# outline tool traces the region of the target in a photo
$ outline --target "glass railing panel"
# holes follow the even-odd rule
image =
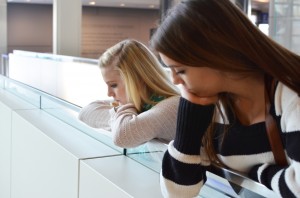
[[[167,145],[157,140],[152,140],[150,141],[145,143],[137,147],[133,148],[126,149],[126,155],[131,158],[158,173],[160,172],[163,155],[167,148]]]
[[[114,145],[112,140],[111,133],[111,132],[102,129],[98,129],[92,128],[88,126],[82,122],[78,120],[78,114],[81,108],[81,107],[78,106],[56,98],[52,96],[48,96],[44,95],[41,98],[41,109],[42,109],[53,116],[72,126],[77,129],[91,137],[108,146],[120,152],[121,153],[123,153],[123,148],[118,147]]]
[[[36,93],[38,92],[33,89],[35,88],[30,87],[16,81],[5,79],[5,83],[4,88],[5,89],[11,93],[21,98],[27,102],[39,108],[40,106],[40,94]]]
[[[81,122],[77,119],[78,113],[82,107],[75,105],[46,93],[34,88],[9,78],[0,75],[0,82],[3,86],[2,88],[36,107],[41,109],[67,124],[72,126],[77,129],[93,138],[102,143],[108,146],[121,153],[123,153],[123,148],[118,147],[113,144],[110,132],[104,130],[92,128]]]
[[[276,194],[265,186],[260,183],[254,181],[247,177],[245,174],[234,171],[224,168],[219,168],[215,167],[210,169],[207,175],[210,179],[224,184],[228,187],[232,188],[238,196],[239,197],[251,197],[260,198],[264,197],[268,198],[270,197],[275,198],[279,197]],[[226,192],[230,192],[227,189]],[[207,184],[210,185],[212,184]]]
[[[3,76],[0,75],[0,88],[3,89],[5,88],[5,79],[1,77]]]
[[[275,193],[263,185],[250,179],[245,175],[227,169],[219,168],[212,168],[207,171],[207,180],[205,184],[200,190],[199,197],[239,197],[253,197],[257,198],[268,197],[277,197]],[[132,159],[136,161],[158,173],[161,171],[162,160],[165,152],[167,149],[167,144],[160,142],[156,140],[153,140],[146,143],[135,148],[126,149],[126,155]]]

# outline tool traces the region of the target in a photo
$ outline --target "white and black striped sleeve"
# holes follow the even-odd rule
[[[165,154],[162,162],[161,181],[160,179],[162,192],[165,197],[194,197],[198,195],[201,187],[206,180],[205,171],[205,164],[201,158],[200,151],[201,143],[201,139],[211,121],[214,110],[214,105],[205,106],[194,104],[181,97],[178,111],[176,135],[174,141],[171,141]]]

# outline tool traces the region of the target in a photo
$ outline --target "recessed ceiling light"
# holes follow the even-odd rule
[[[267,3],[269,3],[269,0],[256,0],[256,2]]]
[[[149,8],[152,8],[156,7],[152,4],[153,5],[149,5]]]
[[[122,7],[124,7],[126,5],[123,3],[119,5]]]
[[[97,3],[94,1],[89,2],[90,5],[95,5]]]

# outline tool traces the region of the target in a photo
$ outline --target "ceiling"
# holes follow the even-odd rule
[[[157,9],[160,7],[160,0],[80,0],[82,1],[82,5],[89,6],[98,6],[111,7],[138,8]],[[53,0],[7,0],[8,3],[26,3],[45,4],[52,4],[53,2]]]
[[[252,0],[251,2],[251,6],[254,10],[255,9],[265,12],[268,12],[269,10],[269,0]]]
[[[83,5],[88,6],[98,6],[111,7],[138,8],[155,9],[159,9],[160,5],[160,0],[81,0]],[[269,4],[269,0],[251,0],[251,6],[252,8],[266,12],[268,12]],[[52,4],[54,0],[7,0],[8,3],[26,3],[45,4]]]

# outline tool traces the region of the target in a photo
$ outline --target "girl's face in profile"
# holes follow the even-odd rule
[[[212,69],[207,67],[193,67],[184,65],[173,60],[163,54],[160,53],[160,56],[165,65],[171,69],[173,81],[174,84],[179,85],[179,84],[183,86],[185,91],[196,97],[205,98],[218,98],[218,94],[223,91],[224,84],[226,81],[223,73],[217,70]]]
[[[119,71],[113,68],[115,67],[112,66],[106,66],[108,67],[101,68],[101,71],[103,79],[107,85],[107,93],[109,97],[113,97],[115,101],[119,103],[121,105],[128,103],[127,101],[127,97],[126,93],[125,84],[124,80],[122,79]]]

